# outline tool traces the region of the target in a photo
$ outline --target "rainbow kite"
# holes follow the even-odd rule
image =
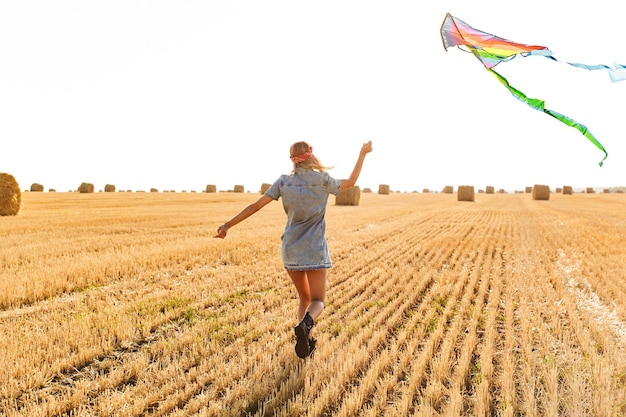
[[[544,46],[527,45],[510,41],[476,29],[459,19],[447,13],[441,28],[441,34],[445,50],[454,46],[465,47],[479,59],[486,69],[490,72],[518,99],[526,103],[532,108],[541,111],[578,130],[598,148],[606,154],[599,164],[601,167],[608,154],[604,147],[588,130],[585,126],[564,115],[545,108],[545,102],[539,99],[530,98],[509,84],[507,80],[493,69],[499,63],[508,61],[517,57],[540,56],[559,62],[548,48]],[[570,65],[589,70],[607,70],[612,82],[626,80],[626,66],[615,63],[615,68],[604,65],[589,65],[565,62]]]

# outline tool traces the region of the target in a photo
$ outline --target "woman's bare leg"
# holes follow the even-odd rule
[[[322,269],[318,270],[307,271],[307,278],[309,286],[310,299],[310,303],[307,310],[315,322],[322,312],[324,307],[326,288],[326,283],[327,269]]]
[[[297,317],[298,321],[302,320],[311,302],[311,295],[309,285],[307,278],[306,271],[292,271],[288,270],[287,272],[296,288],[299,298],[299,302],[298,313]]]
[[[326,286],[326,269],[321,270],[303,271],[287,271],[298,292],[300,302],[298,310],[298,317],[299,323],[294,329],[296,336],[296,353],[301,359],[309,356],[316,346],[316,341],[312,337],[312,328],[314,323],[322,312],[324,305]]]
[[[298,310],[298,320],[302,320],[307,311],[315,321],[318,318],[324,307],[326,287],[326,268],[321,270],[301,271],[287,271],[298,292],[300,304]]]

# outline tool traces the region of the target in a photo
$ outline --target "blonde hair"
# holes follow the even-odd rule
[[[319,159],[315,155],[311,154],[309,158],[303,161],[298,163],[294,163],[293,170],[295,171],[296,168],[302,168],[314,170],[321,172],[333,168],[328,166],[323,165]],[[301,155],[307,152],[311,147],[307,142],[301,141],[293,144],[290,148],[290,157],[293,157]]]

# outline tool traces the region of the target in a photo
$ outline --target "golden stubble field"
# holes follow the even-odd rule
[[[328,209],[328,238],[335,267],[330,273],[326,308],[315,328],[319,346],[312,359],[298,360],[293,349],[297,296],[280,262],[280,238],[285,219],[281,204],[275,202],[232,230],[224,241],[212,237],[217,226],[259,197],[255,194],[153,193],[23,193],[20,215],[0,218],[0,416],[392,416],[431,415],[454,416],[626,416],[626,197],[622,194],[552,194],[550,201],[535,201],[527,194],[478,194],[475,203],[458,202],[453,194],[362,194],[360,207],[336,206],[331,196]]]

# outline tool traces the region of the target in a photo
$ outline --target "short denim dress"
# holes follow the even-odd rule
[[[277,201],[281,196],[284,210],[288,218],[282,237],[282,258],[284,266],[287,270],[298,270],[300,271],[333,268],[327,244],[325,216],[329,194],[335,195],[340,191],[341,181],[333,178],[325,172],[319,172],[302,168],[296,168],[294,173],[282,176],[272,184],[265,194]]]

